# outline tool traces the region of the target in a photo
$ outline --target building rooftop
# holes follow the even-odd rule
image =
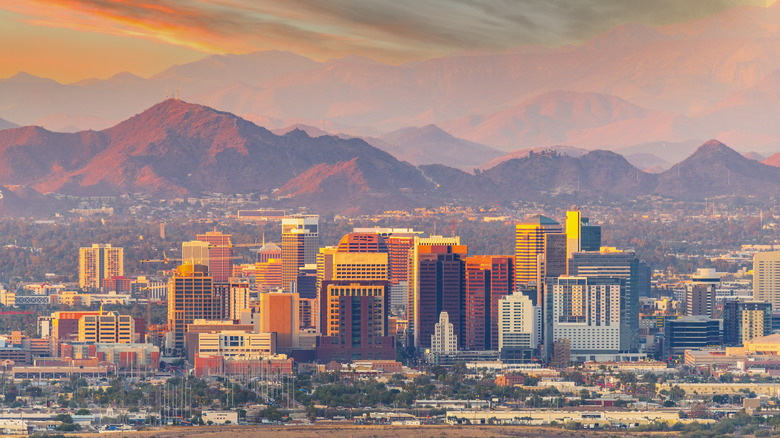
[[[539,214],[530,216],[524,220],[518,223],[518,225],[560,225],[560,223],[548,217]]]

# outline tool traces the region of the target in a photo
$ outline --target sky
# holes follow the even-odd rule
[[[775,0],[139,0],[0,0],[0,79],[24,72],[66,83],[91,78],[105,78],[127,71],[147,78],[173,65],[194,61],[210,54],[247,53],[263,50],[285,50],[321,61],[352,55],[363,56],[394,64],[446,55],[455,51],[478,49],[504,50],[525,45],[542,45],[550,47],[581,43],[617,25],[633,22],[654,26],[687,21],[712,15],[730,7],[743,5],[766,6]]]

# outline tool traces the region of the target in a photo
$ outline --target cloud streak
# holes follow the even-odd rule
[[[401,62],[438,56],[454,51],[481,48],[501,50],[528,44],[555,46],[578,43],[620,24],[631,22],[660,25],[708,16],[730,7],[745,4],[763,4],[763,0],[590,0],[330,0],[190,0],[28,0],[20,2],[0,2],[0,8],[14,12],[30,25],[63,28],[84,32],[145,39],[185,47],[207,53],[239,53],[271,49],[289,50],[320,60],[354,54],[366,56],[388,62]]]

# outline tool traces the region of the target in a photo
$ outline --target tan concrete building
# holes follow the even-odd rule
[[[780,308],[780,251],[758,252],[753,256],[753,300],[771,303],[774,310]]]
[[[201,357],[212,356],[222,356],[223,358],[240,359],[249,359],[272,356],[276,354],[276,333],[249,333],[239,330],[226,330],[220,332],[200,333],[196,333],[193,339],[197,341],[197,346],[194,350],[194,354]]]
[[[78,342],[109,343],[133,343],[135,334],[135,320],[129,315],[119,315],[118,312],[106,312],[102,315],[85,315],[80,318],[78,324]]]
[[[108,278],[124,275],[123,262],[123,248],[112,247],[110,244],[93,244],[92,247],[82,247],[79,251],[79,284],[82,289],[100,289],[102,286],[102,280]]]

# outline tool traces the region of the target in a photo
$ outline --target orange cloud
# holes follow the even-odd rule
[[[202,0],[19,0],[0,3],[0,10],[12,11],[27,25],[146,40],[208,53],[240,53],[271,49],[288,50],[319,60],[355,54],[393,63],[440,56],[457,50],[479,48],[506,49],[526,44],[560,45],[579,42],[624,22],[639,22],[654,25],[699,18],[738,4],[765,4],[765,0],[657,0],[649,3],[620,0],[520,0],[508,1],[486,0]]]

